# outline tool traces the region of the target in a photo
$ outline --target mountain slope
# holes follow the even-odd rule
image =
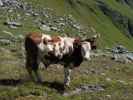
[[[57,34],[55,33],[61,34],[68,33],[73,36],[73,35],[84,36],[84,39],[85,38],[94,34],[99,33],[101,34],[101,38],[98,40],[100,44],[98,44],[100,48],[110,47],[116,44],[121,44],[125,46],[130,49],[133,49],[133,44],[132,46],[133,40],[133,20],[132,15],[133,17],[133,11],[132,0],[80,0],[31,0],[21,0],[26,6],[26,11],[24,7],[17,9],[11,8],[6,7],[5,9],[0,9],[1,14],[0,17],[0,30],[2,35],[5,34],[3,31],[8,31],[14,34],[15,35],[21,34],[25,34],[32,31],[44,32],[48,33],[52,33]],[[12,29],[6,26],[5,23],[8,19],[15,20],[17,19],[17,21],[22,22],[22,26],[18,28],[14,29]],[[40,25],[45,23],[46,25],[48,22],[48,25],[53,27],[54,29],[54,30],[48,32],[40,29]],[[57,21],[54,20],[62,18],[60,17],[64,18],[64,22],[62,23],[66,23],[62,28],[62,26],[57,28],[61,31],[54,31],[57,26]],[[43,12],[47,13],[47,11],[45,12],[46,8],[50,8],[48,12],[50,16],[46,17],[42,12]],[[81,31],[79,26],[83,27]],[[36,12],[39,13],[39,15],[36,15]],[[17,1],[15,0],[9,0],[12,1]],[[69,25],[73,23],[73,25]],[[76,26],[76,28],[72,28]]]
[[[127,50],[121,46],[119,47],[124,49],[115,48],[110,50],[115,52],[119,51],[124,53],[117,54],[112,53],[107,50],[98,50],[91,53],[91,60],[83,62],[80,67],[73,70],[71,77],[72,79],[70,87],[64,90],[63,84],[64,76],[64,71],[63,66],[57,65],[51,65],[46,70],[41,62],[39,69],[43,82],[42,84],[38,84],[32,81],[27,72],[25,68],[25,58],[24,39],[24,35],[30,32],[43,32],[49,34],[58,35],[79,36],[83,38],[89,37],[97,33],[101,33],[101,38],[97,40],[100,48],[104,49],[104,48],[113,46],[120,43],[129,48],[133,50],[133,39],[132,34],[133,30],[132,15],[132,0],[0,0],[0,100],[132,100],[133,96],[132,94],[133,92],[133,70],[132,53],[125,54]]]
[[[105,0],[57,0],[56,2],[53,0],[37,0],[39,1],[33,0],[25,0],[31,2],[35,7],[39,6],[44,7],[49,7],[54,9],[57,14],[62,15],[66,14],[70,14],[74,16],[74,18],[85,26],[90,27],[90,26],[95,28],[97,32],[101,34],[102,38],[100,40],[100,46],[103,47],[107,46],[111,46],[117,43],[123,44],[129,48],[133,48],[132,42],[133,44],[133,37],[132,39],[133,33],[133,17],[132,19],[133,14],[131,2],[133,1],[129,0],[107,0],[109,1]],[[129,2],[126,2],[127,1]]]

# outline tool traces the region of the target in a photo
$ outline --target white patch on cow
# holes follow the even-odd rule
[[[68,54],[73,51],[73,46],[74,38],[66,37],[64,37],[64,47],[63,54]]]
[[[43,41],[40,41],[42,42],[37,45],[40,50],[43,51],[44,50],[44,46]]]
[[[82,45],[81,48],[81,53],[84,59],[89,60],[90,60],[90,56],[91,44],[88,42],[84,42],[80,45]]]
[[[42,38],[43,40],[44,38],[48,40],[51,40],[52,39],[50,35],[44,34],[43,33]]]
[[[45,50],[49,52],[52,52],[54,49],[54,45],[52,44],[49,44],[45,45]]]
[[[55,56],[59,58],[60,60],[63,56],[63,54],[62,50],[63,52],[64,43],[64,39],[61,37],[60,36],[61,41],[59,41],[53,44],[54,46],[54,52]]]
[[[49,35],[43,34],[42,36],[42,40],[40,44],[38,44],[38,48],[39,48],[41,52],[46,53],[51,52],[49,51],[53,51],[53,45],[51,44],[47,44],[47,45],[43,43],[44,38],[45,39],[47,40],[51,40],[51,36]]]

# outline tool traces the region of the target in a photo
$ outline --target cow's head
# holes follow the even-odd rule
[[[96,35],[95,35],[88,39],[82,40],[80,38],[76,38],[74,42],[74,48],[77,48],[74,50],[78,50],[80,51],[78,51],[80,55],[81,55],[83,59],[88,60],[90,60],[90,54],[91,50],[93,50],[97,48],[96,41],[98,37],[99,39],[100,35],[98,34]],[[79,49],[80,49],[81,50],[79,50]]]
[[[74,52],[78,52],[76,54],[77,57],[79,55],[80,57],[86,60],[90,60],[90,54],[91,46],[90,42],[84,41],[79,40],[81,39],[76,38],[74,42]],[[77,58],[77,59],[78,59],[79,58]]]
[[[90,38],[83,40],[84,41],[89,42],[91,46],[91,50],[93,50],[97,49],[97,45],[96,42],[97,40],[100,36],[100,34],[97,34],[95,35]]]
[[[90,42],[82,42],[81,45],[81,51],[82,57],[86,60],[90,60],[90,54],[91,46]]]

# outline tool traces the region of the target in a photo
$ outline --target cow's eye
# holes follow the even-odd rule
[[[47,44],[47,40],[44,39],[43,42],[45,44]]]
[[[56,46],[56,44],[53,44],[54,49]]]

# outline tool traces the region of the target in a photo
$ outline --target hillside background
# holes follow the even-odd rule
[[[133,50],[133,0],[0,0],[0,100],[132,100],[133,96],[133,54],[131,53]],[[44,83],[40,84],[33,82],[30,78],[25,68],[25,60],[24,37],[30,32],[42,32],[47,34],[56,35],[76,37],[78,36],[84,39],[92,36],[95,34],[100,34],[101,36],[97,41],[98,46],[98,50],[91,53],[91,60],[83,62],[79,68],[73,70],[72,77],[72,81],[70,87],[63,92],[63,80],[64,76],[63,67],[59,65],[52,65],[46,70],[41,63],[39,70],[43,79]],[[125,47],[123,53],[118,54],[111,52],[117,50],[116,46],[121,45]]]
[[[130,49],[132,49],[133,47],[133,17],[133,1],[131,0],[56,0],[56,2],[53,0],[21,0],[23,4],[22,8],[17,8],[13,7],[12,10],[8,8],[4,9],[1,9],[0,22],[1,30],[0,28],[1,34],[6,30],[16,35],[23,34],[34,31],[44,32],[49,34],[50,33],[59,33],[57,34],[69,33],[69,35],[82,35],[83,37],[92,36],[93,34],[100,33],[101,37],[99,41],[99,47],[103,48],[112,46],[117,44],[121,44],[125,46]],[[14,29],[12,29],[8,27],[4,24],[8,20],[15,21],[19,21],[22,25],[22,27]],[[58,26],[56,22],[58,20],[62,17],[64,18],[64,15],[66,19],[71,19],[70,21],[66,20],[67,24],[63,24],[65,21],[61,24],[63,27]],[[52,25],[53,30],[39,28],[41,23],[42,24],[46,25],[43,27],[48,28],[52,23],[51,27]],[[75,25],[70,25],[71,21],[72,20]],[[26,1],[26,3],[24,2],[23,1]]]

